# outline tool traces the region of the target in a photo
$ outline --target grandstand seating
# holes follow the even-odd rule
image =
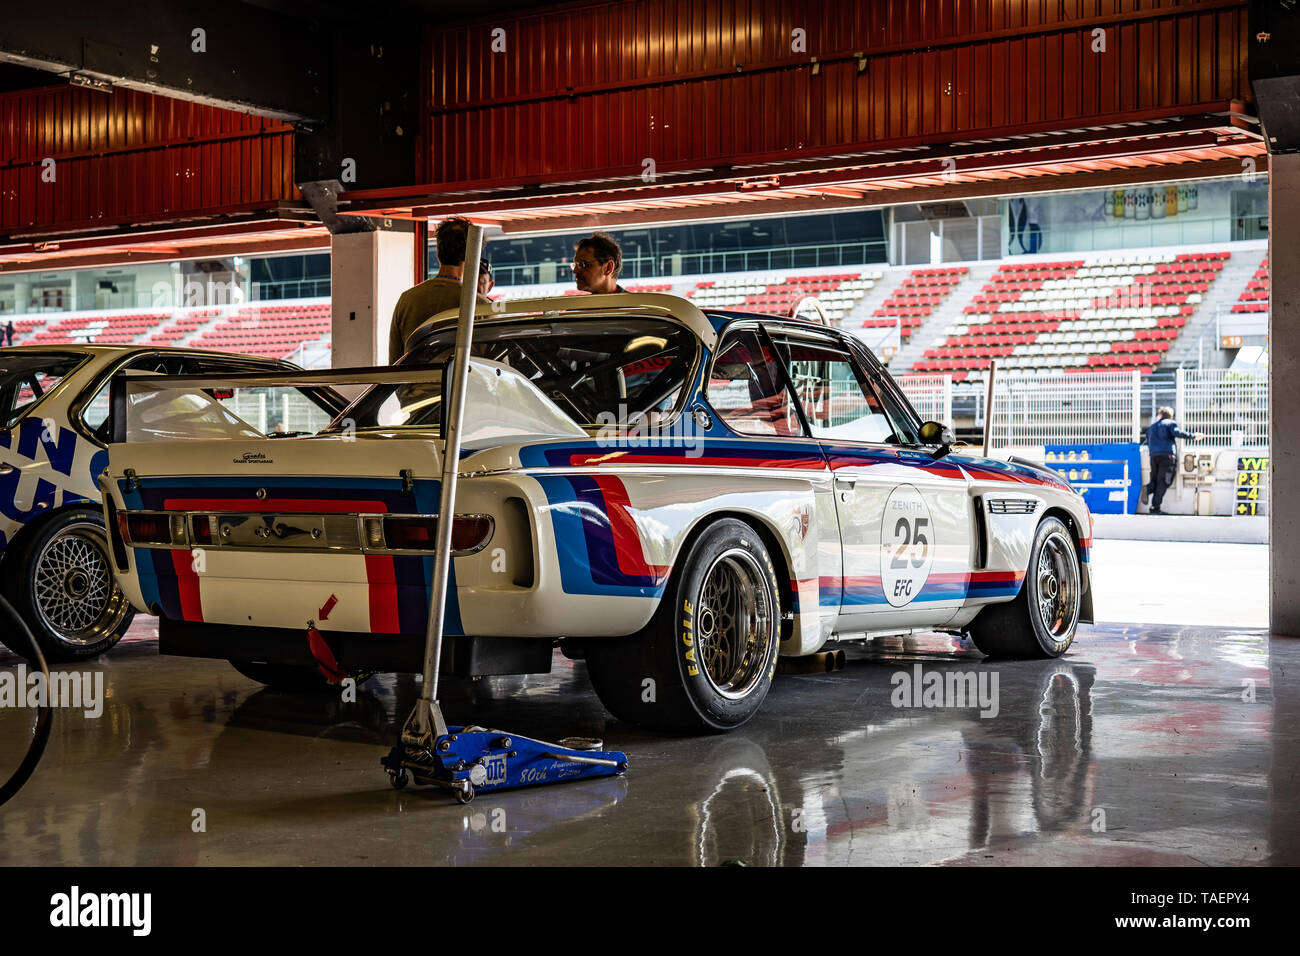
[[[1042,373],[1085,369],[1154,371],[1230,256],[1226,251],[1178,254],[1133,253],[1063,261],[1004,264],[964,309],[961,321],[951,324],[943,336],[913,367],[914,372],[950,372],[956,381],[980,373],[996,358],[1001,368]]]
[[[1268,262],[1269,257],[1265,256],[1249,282],[1230,310],[1235,313],[1267,312],[1269,307],[1270,285]]]
[[[21,344],[38,345],[58,345],[91,342],[111,344],[132,342],[139,336],[166,319],[169,313],[165,311],[118,313],[91,313],[49,318],[40,330],[21,340]],[[19,323],[15,323],[16,334],[19,329]]]
[[[881,277],[881,272],[875,272],[820,275],[793,275],[766,282],[746,277],[733,277],[701,281],[686,293],[700,308],[723,308],[786,315],[800,299],[809,295],[817,296],[830,320],[840,322]]]
[[[141,344],[164,346],[176,346],[181,344],[187,336],[220,314],[220,308],[199,308],[175,313],[169,320],[145,339]]]
[[[1082,369],[1154,371],[1221,272],[1229,252],[1165,253],[1135,251],[1002,263],[979,292],[952,307],[962,310],[908,370],[920,373],[950,373],[957,381],[980,375],[994,358],[1002,369],[1040,373]],[[247,303],[242,306],[15,316],[15,343],[52,345],[83,342],[181,345],[281,358],[293,355],[304,342],[328,347],[331,328],[328,299]],[[881,271],[823,275],[726,276],[682,282],[644,281],[628,285],[629,291],[670,292],[691,284],[686,294],[699,306],[784,314],[804,295],[816,295],[837,325],[881,279]],[[891,276],[905,276],[863,325],[867,327],[899,324],[904,339],[940,307],[969,272],[965,265],[890,271]],[[1265,258],[1232,309],[1235,313],[1268,309],[1268,262]],[[576,289],[558,285],[518,290],[526,295],[578,294]]]
[[[965,278],[969,270],[963,266],[914,269],[881,306],[873,311],[872,317],[864,321],[863,328],[888,327],[898,323],[901,341],[907,342],[913,333],[947,297],[953,288]]]
[[[297,304],[249,305],[240,307],[190,343],[192,347],[278,358],[286,357],[305,342],[318,341],[331,333],[330,303]]]

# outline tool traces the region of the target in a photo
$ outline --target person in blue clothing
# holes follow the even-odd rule
[[[1173,418],[1173,408],[1161,406],[1158,410],[1157,419],[1148,428],[1147,437],[1150,465],[1150,483],[1142,488],[1142,503],[1151,500],[1150,514],[1165,514],[1161,507],[1165,492],[1172,483],[1176,467],[1175,438],[1198,440],[1204,437],[1202,433],[1188,433],[1179,428]]]

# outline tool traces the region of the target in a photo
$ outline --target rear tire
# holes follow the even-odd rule
[[[1018,659],[1058,658],[1069,648],[1076,634],[1081,604],[1081,578],[1078,554],[1069,531],[1059,519],[1050,516],[1039,523],[1034,539],[1025,580],[1014,601],[985,606],[969,625],[970,636],[977,649],[991,657]]]
[[[102,513],[88,508],[70,508],[49,518],[21,540],[6,561],[6,569],[13,568],[3,583],[4,593],[28,625],[48,663],[85,661],[99,656],[115,645],[129,628],[134,612],[121,589],[114,583]],[[20,656],[29,653],[26,647],[9,648]]]
[[[722,732],[739,727],[754,715],[769,691],[779,648],[781,612],[779,587],[771,557],[754,529],[737,519],[723,519],[703,530],[673,574],[653,618],[643,631],[630,637],[587,640],[585,644],[588,673],[604,706],[619,719],[652,729],[676,732]]]

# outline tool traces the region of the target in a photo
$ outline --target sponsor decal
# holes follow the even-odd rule
[[[905,607],[919,595],[930,575],[935,551],[934,527],[928,506],[918,489],[911,485],[900,485],[892,491],[886,503],[881,526],[880,551],[881,581],[885,598],[894,607]]]

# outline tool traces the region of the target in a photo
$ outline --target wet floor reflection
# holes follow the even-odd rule
[[[384,675],[362,685],[354,699],[273,692],[242,678],[223,662],[159,658],[150,632],[140,632],[101,662],[108,694],[101,719],[60,711],[45,763],[21,796],[0,811],[0,864],[639,864],[691,865],[1248,863],[1297,861],[1296,693],[1274,694],[1286,667],[1300,674],[1300,643],[1246,630],[1092,627],[1063,661],[994,662],[949,636],[929,635],[850,649],[846,669],[835,674],[779,678],[760,716],[736,734],[672,739],[610,721],[590,690],[583,666],[556,656],[552,675],[448,682],[443,695],[447,716],[543,737],[598,736],[629,754],[632,771],[626,776],[481,796],[465,808],[437,790],[390,790],[378,762],[418,695],[418,678]],[[0,767],[15,765],[30,724],[30,713],[0,710]],[[901,674],[945,689],[929,706],[921,693],[897,706]],[[950,694],[977,687],[996,688],[996,708]],[[0,671],[13,670],[17,659],[0,653]]]

